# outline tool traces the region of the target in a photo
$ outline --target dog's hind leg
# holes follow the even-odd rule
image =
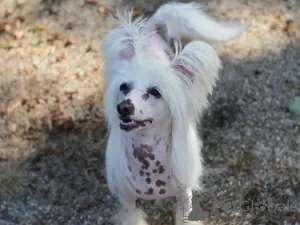
[[[147,225],[147,223],[145,220],[146,216],[144,212],[136,207],[136,198],[129,196],[128,195],[126,199],[120,199],[120,201],[122,206],[120,211],[115,215],[111,218],[111,222],[115,225]]]
[[[198,203],[196,202],[192,202],[193,194],[192,195],[192,190],[188,188],[189,189],[184,190],[177,196],[176,197],[177,202],[176,206],[176,213],[175,224],[178,225],[202,225],[201,218],[191,218],[189,217],[190,213],[194,213],[191,211],[195,210],[195,212],[194,212],[196,215],[200,215],[201,212],[196,212],[197,211],[197,207],[193,207]]]

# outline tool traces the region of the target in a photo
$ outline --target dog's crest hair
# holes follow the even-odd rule
[[[154,15],[148,20],[142,18],[132,21],[131,10],[126,9],[124,13],[118,11],[117,28],[110,31],[103,41],[102,53],[104,57],[105,89],[104,105],[109,131],[106,155],[106,167],[108,186],[112,194],[118,195],[122,200],[128,193],[135,194],[135,189],[127,181],[127,159],[124,147],[125,137],[119,127],[119,121],[116,111],[120,84],[132,78],[141,82],[151,82],[157,86],[169,108],[172,122],[172,140],[171,173],[175,178],[174,186],[180,184],[195,190],[200,190],[199,179],[202,173],[200,151],[202,143],[198,136],[197,127],[202,111],[207,105],[207,95],[211,94],[221,68],[221,63],[215,51],[209,44],[199,41],[193,41],[182,49],[178,40],[187,37],[197,40],[202,40],[210,43],[225,42],[236,37],[243,32],[247,26],[230,23],[219,23],[207,17],[202,11],[201,5],[196,4],[170,3],[160,7]],[[151,56],[156,52],[145,50],[151,36],[155,34],[157,24],[165,24],[168,37],[176,40],[177,46],[175,53],[170,56],[169,64],[165,64]],[[167,50],[167,45],[161,45],[161,51]],[[157,73],[148,74],[152,70],[160,71]],[[123,50],[127,54],[122,54]]]

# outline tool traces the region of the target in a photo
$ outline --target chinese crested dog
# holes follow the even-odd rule
[[[118,198],[122,206],[121,212],[112,218],[115,224],[130,225],[142,225],[146,224],[144,212],[136,208],[136,199],[150,200],[174,196],[180,202],[176,214],[176,224],[181,225],[192,209],[192,192],[200,189],[200,180],[202,173],[201,150],[202,144],[197,132],[197,125],[203,109],[208,105],[207,97],[212,92],[221,67],[221,63],[215,50],[210,44],[227,42],[237,37],[246,29],[247,25],[233,22],[221,23],[207,16],[203,11],[200,5],[193,3],[169,3],[162,6],[148,19],[139,18],[133,21],[130,12],[118,13],[118,27],[110,31],[104,39],[102,48],[104,61],[105,82],[104,103],[105,113],[109,129],[109,136],[106,152],[106,172],[109,191]],[[165,38],[158,33],[158,27],[163,27],[165,31]],[[181,40],[189,40],[188,44],[182,48]]]

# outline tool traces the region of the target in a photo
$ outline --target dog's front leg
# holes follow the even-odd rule
[[[192,212],[193,208],[193,204],[192,199],[193,195],[192,194],[192,190],[188,188],[188,189],[183,190],[178,196],[176,196],[177,205],[176,210],[176,217],[175,219],[176,225],[200,225],[203,223],[200,221],[191,221],[187,218],[189,218],[189,214]]]
[[[145,218],[146,216],[144,212],[136,207],[136,198],[131,196],[127,196],[126,198],[119,198],[121,205],[121,209],[116,215],[112,217],[111,222],[115,225],[147,225]]]

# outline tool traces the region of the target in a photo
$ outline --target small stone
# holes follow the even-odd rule
[[[291,119],[282,119],[281,121],[281,125],[282,124],[287,127],[294,127],[296,125],[296,121],[295,121]]]

